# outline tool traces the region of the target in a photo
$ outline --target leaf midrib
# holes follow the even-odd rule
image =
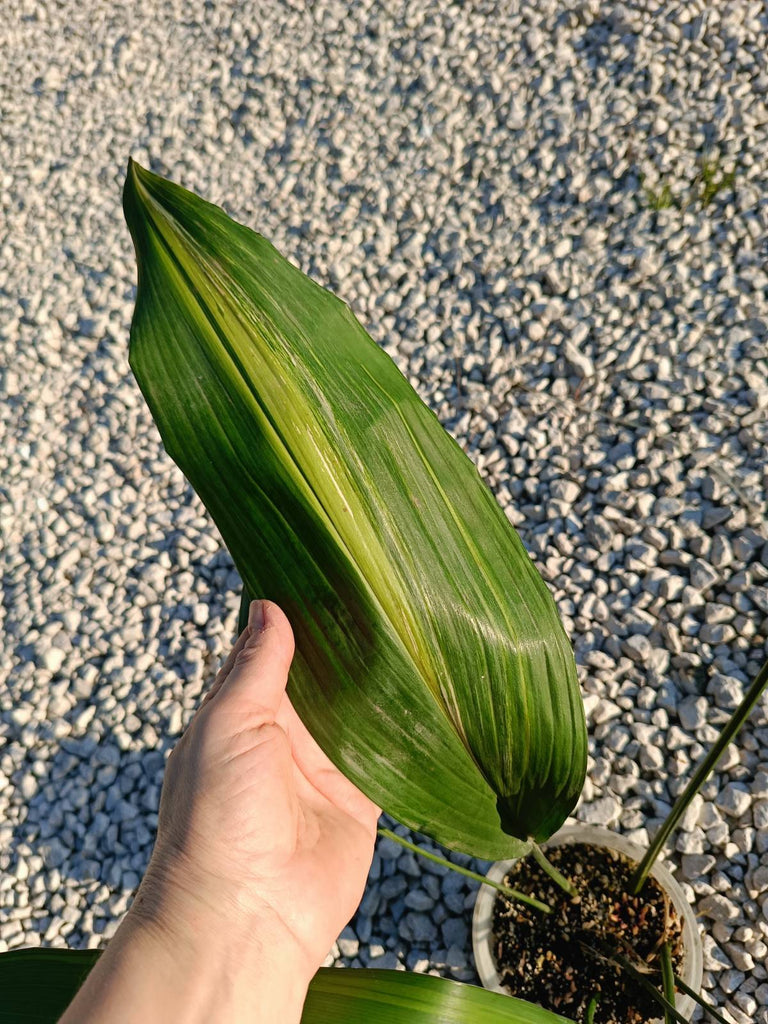
[[[145,207],[154,226],[156,236],[202,312],[206,321],[236,369],[240,380],[279,442],[284,454],[283,465],[289,466],[293,477],[302,489],[316,513],[355,570],[362,585],[398,639],[399,644],[419,676],[424,679],[433,698],[458,735],[473,763],[482,771],[466,742],[463,732],[459,732],[443,700],[437,679],[434,673],[409,643],[409,632],[401,627],[399,617],[388,614],[380,594],[370,584],[351,548],[334,523],[320,496],[291,454],[289,446],[281,430],[253,387],[242,360],[221,330],[207,300],[183,263],[178,257],[171,242],[163,229],[163,221],[167,221],[178,238],[208,270],[212,287],[216,290],[219,300],[247,336],[248,328],[218,283],[218,278],[227,274],[218,263],[214,271],[209,259],[186,229],[164,207],[159,215],[155,208],[155,199],[138,183],[145,196]],[[418,635],[413,623],[412,636]],[[386,552],[381,548],[381,553],[386,559]],[[407,603],[400,601],[402,607],[407,607]]]

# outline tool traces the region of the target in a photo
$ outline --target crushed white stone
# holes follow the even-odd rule
[[[393,0],[247,6],[191,0],[180,22],[175,4],[23,3],[5,11],[0,46],[3,109],[0,265],[0,919],[0,950],[35,944],[101,946],[113,932],[150,855],[164,760],[234,638],[239,580],[204,510],[166,454],[127,365],[127,339],[134,298],[135,263],[119,205],[128,154],[224,205],[348,302],[467,451],[505,508],[554,593],[574,647],[589,711],[593,761],[578,816],[640,837],[651,834],[764,659],[768,624],[768,463],[768,232],[765,154],[768,149],[768,26],[762,4],[675,3],[653,13],[643,0],[616,5],[525,0],[517,5],[401,5]],[[733,1016],[767,1024],[768,721],[763,701],[720,766],[668,852],[714,927],[705,947],[708,995]],[[381,843],[363,905],[329,958],[476,979],[467,937],[473,885]],[[702,175],[714,186],[705,205]]]

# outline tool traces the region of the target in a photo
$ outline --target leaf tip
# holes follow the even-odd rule
[[[139,178],[140,166],[129,155],[122,196],[124,214],[130,228],[131,226],[132,213],[135,207],[138,196]]]
[[[138,184],[140,173],[143,169],[133,158],[129,156],[126,172],[124,187],[124,192],[129,189],[135,189]]]

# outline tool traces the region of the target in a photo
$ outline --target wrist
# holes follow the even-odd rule
[[[127,925],[147,948],[185,971],[201,971],[204,982],[209,975],[218,986],[225,977],[230,992],[241,1006],[252,992],[255,1004],[248,1021],[274,1020],[293,1021],[293,1016],[285,1013],[289,1006],[299,1006],[294,1019],[299,1020],[306,991],[315,969],[293,935],[268,905],[250,894],[246,900],[242,894],[224,890],[218,885],[210,886],[177,863],[173,871],[164,871],[156,859],[149,868],[126,919]],[[275,1008],[272,1016],[263,1012],[266,1004]],[[240,1020],[239,1016],[224,1015],[221,1020]]]
[[[213,945],[247,970],[267,970],[271,972],[289,972],[298,980],[305,990],[319,965],[286,923],[273,909],[262,893],[249,888],[227,886],[218,878],[203,877],[179,855],[165,856],[156,848],[128,916],[143,932],[154,937],[157,942],[188,949],[189,955],[197,955],[200,947]]]
[[[124,923],[126,944],[143,964],[151,965],[164,995],[171,993],[170,1016],[157,1017],[164,1024],[169,1019],[187,1024],[270,1024],[278,1020],[285,1024],[298,1024],[310,979],[291,962],[290,953],[267,923],[253,922],[251,933],[246,936],[235,929],[228,931],[226,922],[214,920],[194,907],[190,907],[177,917],[166,919],[129,913]]]
[[[161,902],[143,897],[140,889],[137,899],[63,1018],[61,1024],[151,1024],[275,1024],[299,1024],[311,973],[296,963],[290,946],[271,921],[252,919],[248,935],[224,913],[213,915],[206,904],[166,891]]]

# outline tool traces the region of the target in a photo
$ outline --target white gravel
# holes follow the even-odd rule
[[[113,932],[150,854],[164,760],[234,635],[239,581],[203,509],[164,452],[127,366],[127,335],[134,293],[134,261],[119,203],[129,153],[226,207],[346,299],[481,468],[553,589],[577,652],[592,736],[590,775],[577,817],[609,824],[641,840],[656,826],[764,657],[768,627],[766,495],[768,288],[768,17],[761,2],[599,3],[595,0],[421,5],[373,2],[126,4],[0,0],[1,183],[0,290],[0,631],[0,950],[33,944],[101,945]],[[763,702],[689,814],[670,854],[707,927],[705,987],[738,1024],[768,1023],[768,722]],[[334,951],[345,960],[475,978],[467,932],[474,892],[461,880],[382,842],[362,908]],[[704,157],[736,176],[704,205],[700,177]]]

